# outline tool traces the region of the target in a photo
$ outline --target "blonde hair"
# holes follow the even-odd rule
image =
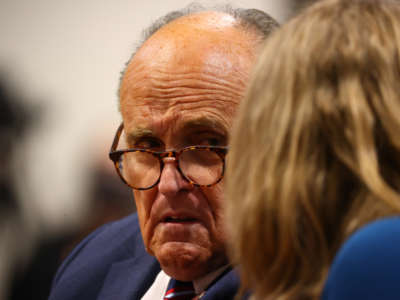
[[[366,223],[379,218],[400,213],[400,7],[394,1],[376,0],[329,0],[316,3],[273,34],[268,40],[257,65],[246,97],[240,106],[238,119],[233,129],[226,179],[228,228],[231,235],[232,259],[239,264],[244,286],[253,289],[255,299],[319,299],[328,270],[336,251],[349,235]]]

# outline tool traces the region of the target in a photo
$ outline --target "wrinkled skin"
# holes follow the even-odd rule
[[[183,17],[168,24],[155,33],[138,51],[128,66],[122,82],[120,93],[121,110],[129,147],[136,147],[163,150],[179,149],[189,145],[215,145],[226,146],[228,139],[228,134],[238,104],[244,93],[245,87],[254,58],[258,40],[254,33],[244,32],[239,28],[232,17],[222,13],[205,12]],[[184,180],[178,171],[173,158],[164,158],[165,164],[159,184],[150,190],[134,192],[142,235],[147,251],[156,257],[164,271],[171,276],[180,280],[194,280],[227,263],[225,248],[226,237],[223,221],[223,181],[212,187],[206,188],[196,187]],[[170,223],[171,218],[179,221]]]

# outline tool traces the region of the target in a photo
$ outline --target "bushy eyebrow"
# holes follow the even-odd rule
[[[199,118],[187,120],[182,127],[182,131],[187,131],[192,129],[201,128],[207,128],[212,129],[216,131],[220,134],[227,135],[228,133],[226,128],[221,123],[214,119],[205,117],[201,117]]]
[[[149,129],[145,128],[135,128],[134,130],[129,132],[130,133],[126,133],[126,141],[127,145],[133,145],[140,139],[144,137],[153,137],[155,136],[153,131]]]

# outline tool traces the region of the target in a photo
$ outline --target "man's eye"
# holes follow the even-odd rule
[[[141,139],[135,142],[133,146],[136,148],[143,149],[158,150],[162,147],[162,143],[159,140],[151,138],[147,138],[145,139]]]
[[[222,140],[222,138],[213,136],[211,137],[203,137],[199,139],[198,140],[197,145],[212,146],[224,146],[225,141]]]
[[[213,146],[220,146],[221,144],[221,143],[220,139],[216,138],[209,138],[204,141],[208,144],[206,145]]]

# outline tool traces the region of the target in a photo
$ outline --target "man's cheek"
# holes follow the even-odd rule
[[[220,217],[223,212],[224,198],[224,193],[222,184],[217,184],[217,185],[210,188],[205,188],[204,187],[203,192],[208,202],[209,209],[210,209],[213,215],[216,222],[220,223],[221,220],[219,220]]]

